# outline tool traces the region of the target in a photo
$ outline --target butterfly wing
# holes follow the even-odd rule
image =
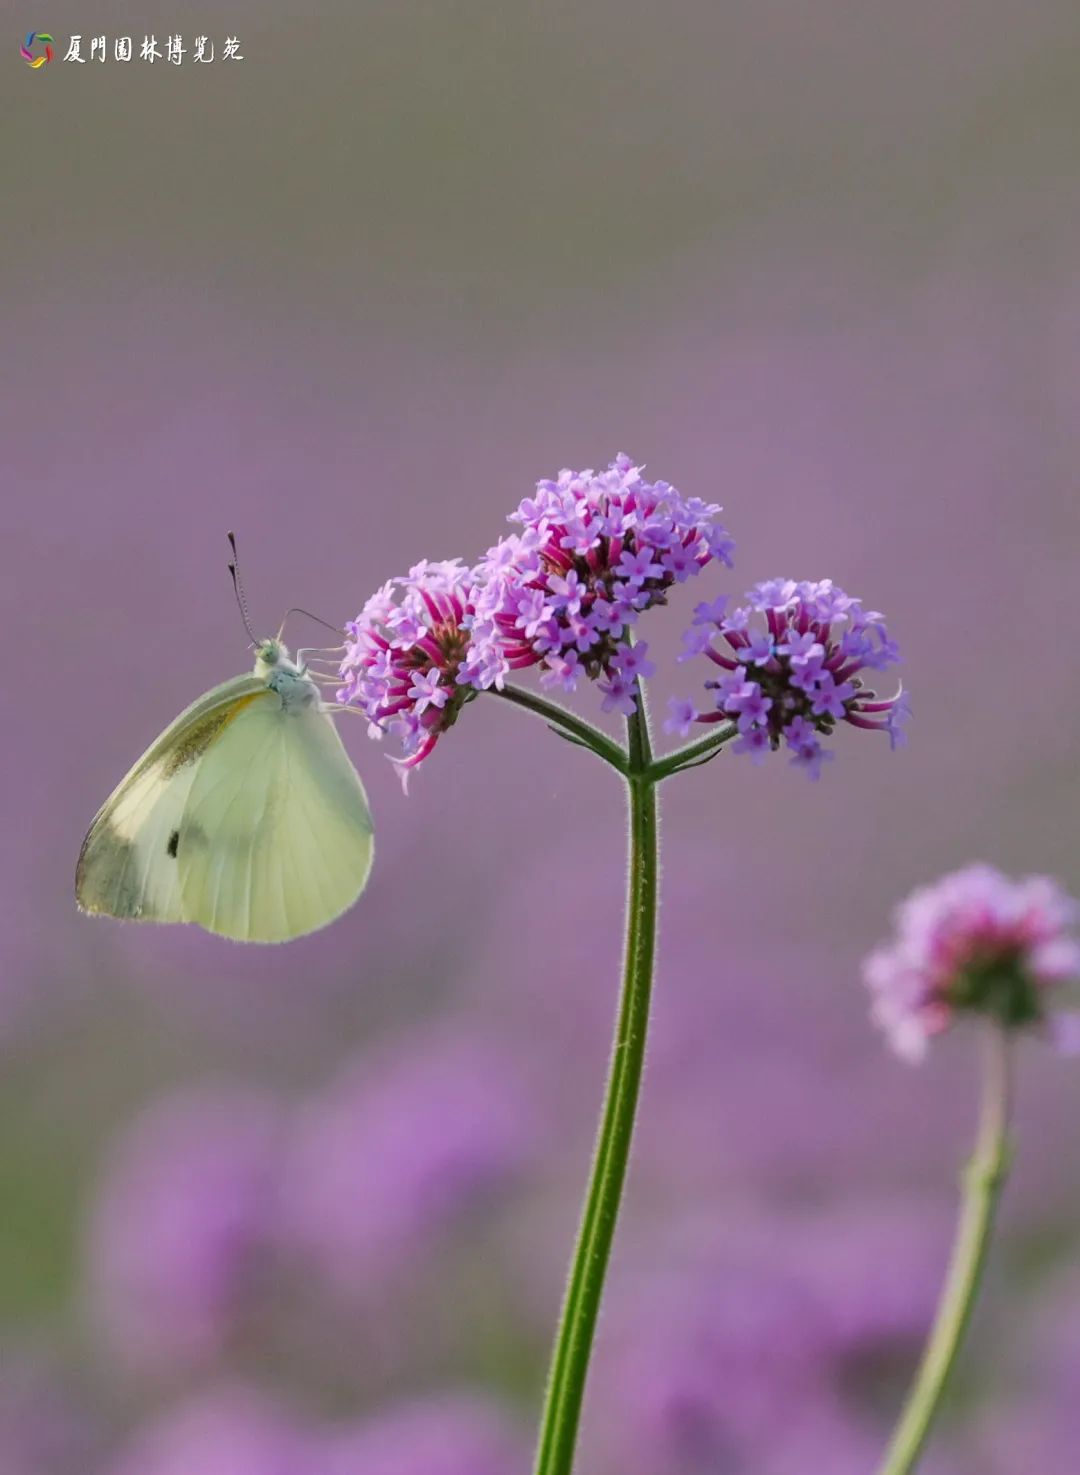
[[[353,904],[366,884],[373,855],[372,825],[365,792],[330,717],[316,703],[288,710],[275,693],[264,688],[268,699],[251,700],[219,731],[200,759],[184,805],[176,849],[180,902],[184,918],[220,935],[243,941],[275,942],[291,939],[325,926]]]
[[[136,763],[100,809],[90,827],[80,853],[76,875],[76,899],[83,911],[139,921],[176,922],[185,921],[173,836],[178,835],[184,809],[203,755],[249,702],[270,695],[264,681],[252,676],[241,676],[214,688],[182,712]]]

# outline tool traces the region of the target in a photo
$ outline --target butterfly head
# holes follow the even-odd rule
[[[276,671],[296,672],[297,668],[291,659],[289,649],[279,640],[270,637],[257,643],[254,674],[267,679]]]
[[[319,703],[319,689],[306,670],[291,659],[288,648],[276,638],[260,641],[256,647],[256,660],[253,674],[264,681],[268,687],[279,695],[283,708],[291,712],[300,713]]]

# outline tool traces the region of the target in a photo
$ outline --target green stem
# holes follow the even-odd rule
[[[963,1206],[938,1312],[909,1395],[878,1475],[907,1475],[916,1468],[950,1380],[980,1286],[1000,1195],[1010,1166],[1011,1064],[1009,1039],[1005,1028],[993,1023],[988,1028],[980,1121],[976,1149],[965,1173]]]
[[[625,1179],[644,1060],[655,945],[658,884],[658,807],[644,694],[639,687],[638,710],[627,719],[628,753],[625,770],[630,805],[628,897],[622,993],[600,1127],[579,1233],[554,1348],[535,1466],[535,1475],[570,1475],[584,1390],[594,1335]]]
[[[661,781],[689,766],[693,766],[719,750],[725,744],[739,735],[737,726],[733,723],[715,730],[706,737],[687,745],[656,761],[651,766],[650,773],[655,782]]]
[[[623,749],[599,729],[581,719],[561,705],[551,702],[525,689],[507,685],[500,689],[493,689],[493,694],[542,718],[555,730],[579,745],[589,748],[621,773],[627,773],[627,756]]]

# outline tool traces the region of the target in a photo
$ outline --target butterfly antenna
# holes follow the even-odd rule
[[[339,636],[343,636],[345,632],[339,627],[334,625],[315,614],[300,607],[291,607],[284,616],[278,635],[279,641],[282,635],[289,616],[293,614],[300,614],[310,619]]]
[[[228,566],[233,583],[235,594],[245,628],[253,645],[258,646],[260,641],[253,631],[246,599],[239,573],[237,545],[234,532],[228,531],[227,536],[232,553],[232,559]]]

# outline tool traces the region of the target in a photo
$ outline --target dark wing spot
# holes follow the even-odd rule
[[[179,830],[173,830],[170,835],[167,844],[167,854],[171,857],[176,858],[178,850],[179,838]]]

